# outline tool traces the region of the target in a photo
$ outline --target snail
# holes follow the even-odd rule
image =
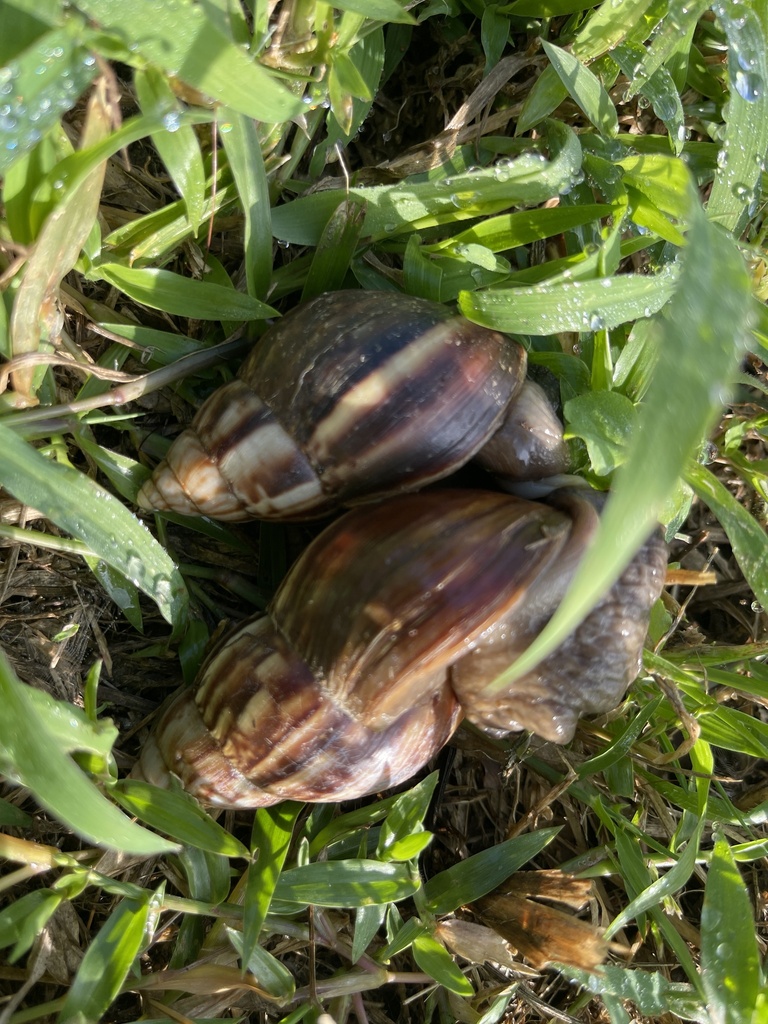
[[[504,477],[535,479],[565,473],[569,462],[560,424],[535,383],[524,384],[527,356],[522,346],[506,336],[474,324],[432,301],[388,292],[344,291],[324,294],[296,308],[269,329],[242,366],[237,378],[215,391],[200,408],[190,427],[178,436],[137,497],[141,508],[204,515],[225,521],[306,518],[395,493],[414,490],[446,476],[475,456],[485,468]]]
[[[436,490],[398,495],[381,504],[357,506],[326,527],[301,555],[278,590],[266,615],[254,616],[222,640],[207,657],[192,688],[181,691],[161,714],[141,756],[138,772],[148,781],[164,786],[175,775],[189,792],[212,805],[240,808],[266,806],[284,799],[315,801],[349,799],[380,791],[408,779],[446,743],[463,716],[493,736],[526,728],[560,744],[572,738],[579,715],[615,708],[638,672],[650,611],[663,586],[667,550],[659,531],[652,535],[600,604],[551,656],[499,694],[490,684],[537,635],[556,609],[598,522],[601,496],[586,488],[555,492],[544,504],[486,490]]]

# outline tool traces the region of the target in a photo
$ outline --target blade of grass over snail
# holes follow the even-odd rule
[[[638,428],[626,462],[617,472],[615,485],[602,516],[597,538],[585,557],[572,588],[549,625],[513,666],[498,677],[493,688],[499,691],[529,671],[556,648],[615,581],[658,520],[664,502],[713,423],[727,397],[726,384],[713,391],[712,382],[733,380],[749,329],[751,305],[749,283],[741,255],[731,241],[707,219],[697,201],[692,203],[691,228],[674,297],[657,325],[659,358],[639,415]],[[680,405],[679,380],[686,380],[684,409]]]

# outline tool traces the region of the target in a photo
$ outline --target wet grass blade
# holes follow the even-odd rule
[[[462,292],[459,297],[459,308],[464,315],[475,322],[505,332],[550,335],[565,331],[583,332],[610,329],[656,312],[672,297],[677,276],[677,267],[671,265],[656,275],[622,275],[594,280],[540,285],[530,288],[500,287],[479,292]]]
[[[712,853],[705,890],[701,924],[701,978],[707,997],[712,1024],[747,1024],[758,1021],[758,993],[762,983],[759,953],[755,935],[753,907],[743,880],[727,842],[719,835]]]
[[[0,445],[3,451],[3,461],[0,467],[0,484],[19,500],[43,513],[46,517],[73,536],[81,540],[96,554],[154,600],[165,619],[178,627],[185,621],[188,597],[183,579],[168,554],[145,527],[112,495],[83,474],[69,467],[52,462],[44,457],[0,422]]]
[[[132,268],[113,263],[103,264],[94,271],[94,275],[109,282],[140,303],[175,315],[207,320],[225,321],[256,320],[278,315],[276,310],[257,299],[221,285],[194,280],[166,270],[157,268]]]
[[[126,47],[202,93],[257,120],[271,123],[280,122],[299,115],[304,108],[299,98],[293,95],[264,68],[222,32],[203,6],[186,0],[166,0],[159,6],[151,0],[133,0],[129,6],[121,0],[78,0],[78,6],[105,30],[113,33]]]
[[[609,136],[618,134],[618,118],[613,102],[597,77],[579,60],[567,51],[543,40],[542,45],[558,76],[576,104],[580,107],[584,114],[599,131]]]
[[[247,291],[250,296],[262,298],[267,295],[272,271],[272,232],[269,190],[258,129],[254,121],[231,109],[227,112],[219,130],[238,192],[244,216],[244,249]]]
[[[148,855],[173,851],[175,845],[133,823],[105,798],[68,756],[69,744],[61,745],[23,684],[15,676],[4,656],[0,652],[0,688],[3,710],[3,736],[0,742],[0,763],[4,774],[28,788],[43,807],[89,842],[130,853]]]

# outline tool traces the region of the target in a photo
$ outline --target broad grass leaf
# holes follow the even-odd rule
[[[633,1003],[641,1015],[655,1019],[670,1013],[675,1014],[685,1020],[695,1021],[699,1024],[713,1024],[701,999],[693,985],[682,982],[671,982],[660,972],[625,968],[612,964],[601,965],[599,973],[590,974],[584,971],[566,968],[564,972],[576,983],[582,985],[591,993],[604,998],[608,994],[614,999]]]
[[[413,956],[420,969],[429,975],[442,986],[460,995],[470,997],[474,995],[474,989],[455,963],[445,947],[429,934],[423,933],[416,936],[412,944]]]
[[[559,828],[548,828],[508,840],[456,864],[425,882],[423,894],[428,911],[436,916],[451,913],[461,906],[472,902],[487,894],[540,852],[558,834]]]
[[[693,200],[690,188],[690,174],[684,162],[666,154],[639,154],[625,157],[617,164],[622,169],[624,183],[633,187],[644,194],[655,207],[664,214],[673,217],[685,229]]]
[[[387,907],[383,905],[370,905],[357,908],[355,915],[355,920],[351,954],[351,962],[356,964],[368,947],[384,921]]]
[[[615,106],[599,79],[579,60],[567,51],[544,40],[542,45],[551,63],[571,97],[594,126],[601,132],[612,137],[618,133],[618,119]]]
[[[119,129],[112,131],[100,142],[88,145],[59,161],[48,173],[38,190],[41,195],[56,194],[63,203],[69,190],[76,189],[98,165],[129,145],[146,137],[166,129],[162,119],[142,114],[126,120]],[[190,108],[180,115],[179,125],[209,123],[215,117],[211,111]],[[159,216],[164,211],[158,211]]]
[[[756,1010],[761,979],[760,956],[756,940],[753,907],[743,879],[735,863],[727,842],[722,836],[718,836],[711,857],[704,894],[701,922],[701,978],[706,994],[712,1024],[748,1024],[753,1020],[757,1023]]]
[[[34,711],[35,720],[40,722],[61,751],[68,754],[78,751],[91,753],[98,759],[106,763],[110,755],[114,744],[118,737],[118,731],[111,719],[93,719],[82,709],[65,702],[57,700],[45,691],[30,687],[24,690],[25,696]]]
[[[259,320],[278,315],[276,310],[257,299],[222,285],[208,283],[184,277],[171,271],[158,268],[141,268],[129,267],[114,263],[105,263],[94,269],[93,275],[114,285],[127,295],[146,306],[176,315],[204,320],[223,321]]]
[[[677,156],[682,152],[686,140],[686,136],[682,103],[672,75],[666,67],[659,67],[655,72],[633,90],[646,97],[651,103],[656,114],[665,124],[673,151]],[[633,76],[637,68],[641,66],[647,50],[641,45],[624,43],[610,51],[612,59],[616,61],[629,81],[633,82]]]
[[[309,167],[309,174],[313,180],[321,178],[332,151],[337,152],[347,146],[369,115],[373,102],[373,97],[378,93],[384,67],[386,49],[383,30],[380,28],[366,33],[352,45],[342,61],[351,72],[353,81],[344,82],[344,73],[336,62],[329,77],[329,95],[332,110],[327,120],[327,137],[315,148]],[[356,37],[358,32],[353,30]]]
[[[630,77],[630,96],[642,90],[645,82],[653,76],[660,68],[665,67],[681,45],[689,44],[689,39],[702,15],[711,5],[709,0],[670,0],[666,16],[657,28],[648,47],[644,49],[644,55],[639,67],[635,67],[634,73]]]
[[[226,927],[226,933],[235,950],[241,958],[243,965],[256,979],[259,985],[276,1000],[288,1000],[293,996],[295,989],[294,977],[288,969],[270,953],[258,945],[254,945],[246,952],[242,933],[230,927]]]
[[[377,847],[377,856],[384,860],[402,860],[417,855],[420,849],[413,853],[407,854],[401,845],[410,841],[423,848],[431,838],[431,834],[424,830],[424,822],[438,779],[436,771],[419,783],[397,797],[382,826]]]
[[[602,515],[599,533],[583,560],[571,589],[550,623],[524,655],[493,684],[501,689],[507,680],[527,671],[569,634],[621,572],[654,525],[700,443],[715,422],[728,395],[722,383],[733,378],[746,342],[751,305],[749,282],[742,258],[734,243],[707,220],[698,204],[692,206],[691,227],[675,294],[659,324],[661,341],[658,361],[640,415],[636,435],[628,459],[617,472],[613,490]],[[680,381],[685,381],[685,405],[680,406]]]
[[[0,121],[0,174],[4,173],[16,160],[35,146],[67,110],[71,109],[97,73],[96,60],[84,44],[82,36],[68,28],[53,28],[41,36],[27,48],[14,54],[14,59],[0,69],[4,110],[4,115]],[[8,40],[13,37],[13,17],[7,10],[4,14],[3,33]]]
[[[725,117],[726,129],[707,209],[710,218],[737,236],[742,233],[760,197],[760,183],[768,151],[768,39],[766,35],[768,15],[762,2],[759,6],[762,18],[757,9],[723,0],[713,6],[725,30],[729,45],[728,64],[732,85]]]
[[[645,15],[654,0],[622,0],[619,8],[615,8],[615,0],[604,0],[599,8],[587,19],[575,38],[573,44],[573,54],[583,60],[593,60],[611,49],[626,38],[637,28],[644,26]]]
[[[126,899],[118,905],[89,946],[65,999],[56,1024],[83,1024],[104,1019],[104,1014],[119,993],[128,974],[144,942],[150,907],[149,902]]]
[[[544,283],[530,288],[501,286],[481,292],[462,292],[459,297],[459,309],[470,319],[485,326],[511,333],[551,335],[566,331],[583,332],[614,328],[622,324],[657,312],[672,296],[678,275],[678,267],[671,265],[654,275],[628,274],[583,281],[568,281],[554,284]]]
[[[334,907],[357,907],[372,904],[393,902],[411,896],[419,887],[419,880],[407,865],[360,859],[337,861],[317,862],[284,871],[275,887],[275,896],[279,899],[297,903]]]
[[[662,876],[642,891],[611,923],[605,931],[605,936],[608,940],[635,918],[659,904],[663,899],[679,891],[686,883],[693,873],[699,853],[699,842],[706,819],[702,818],[697,827],[696,831],[689,841],[676,863]]]
[[[637,424],[637,412],[632,402],[625,396],[613,391],[592,391],[565,402],[566,438],[579,437],[585,442],[593,470],[599,475],[607,476],[625,461]]]
[[[44,723],[26,686],[16,678],[4,656],[0,652],[0,691],[3,709],[3,738],[0,744],[0,758],[3,774],[29,789],[39,804],[89,842],[128,853],[147,856],[175,850],[175,845],[133,823],[102,795],[75,764],[65,751],[70,744],[61,745]]]
[[[227,857],[249,857],[249,851],[239,840],[210,817],[193,797],[179,790],[166,790],[135,779],[123,779],[110,788],[110,794],[124,809],[144,822],[183,843],[209,852]]]
[[[367,18],[391,23],[412,24],[416,23],[412,15],[407,12],[402,4],[395,0],[338,0],[333,6],[341,10],[353,12],[363,15]]]
[[[0,422],[0,446],[4,452],[0,471],[0,484],[22,502],[41,511],[51,521],[88,545],[90,549],[154,600],[165,619],[176,626],[183,623],[189,598],[182,577],[167,553],[144,526],[112,495],[83,474],[69,467],[49,461]]]
[[[568,91],[554,67],[550,65],[542,72],[525,98],[516,127],[516,134],[520,135],[535,127],[552,114],[560,104],[568,95]]]
[[[270,123],[282,122],[300,114],[304,108],[299,98],[294,96],[251,56],[225,35],[209,15],[206,7],[188,0],[166,0],[159,6],[152,0],[134,0],[128,5],[122,0],[78,0],[78,7],[92,18],[103,29],[114,34],[128,49],[204,94],[254,119]]]
[[[515,17],[527,16],[537,18],[549,18],[576,13],[599,6],[600,0],[516,0],[507,9],[508,14]]]

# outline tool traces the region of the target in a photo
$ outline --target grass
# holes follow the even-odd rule
[[[317,2],[194,4],[187,0],[47,0],[34,6],[8,0],[0,6],[0,282],[0,467],[2,772],[0,1021],[262,1020],[674,1022],[758,1024],[768,1018],[765,977],[767,608],[765,351],[768,333],[764,213],[768,143],[768,6],[765,1],[581,0],[493,4],[472,0]],[[233,528],[171,515],[140,521],[133,502],[140,484],[202,399],[231,374],[271,317],[318,293],[346,286],[396,289],[455,304],[472,319],[526,338],[531,360],[556,374],[578,470],[597,487],[613,489],[599,536],[566,603],[513,674],[557,644],[610,581],[651,523],[661,520],[671,538],[675,572],[653,619],[644,672],[619,711],[585,723],[566,750],[513,736],[503,743],[462,730],[439,769],[398,793],[348,806],[283,804],[253,813],[210,815],[180,791],[161,792],[127,777],[159,699],[193,675],[216,623],[263,607],[313,527],[266,524]]]

